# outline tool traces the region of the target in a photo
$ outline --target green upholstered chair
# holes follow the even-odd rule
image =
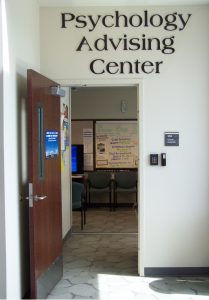
[[[111,190],[112,192],[111,185],[111,172],[105,171],[94,171],[96,172],[92,172],[88,173],[88,177],[86,181],[87,190],[88,198],[88,202],[90,206],[91,200],[91,194],[92,192],[97,193],[108,193],[109,197],[109,207],[111,211]]]
[[[83,226],[86,222],[86,213],[85,196],[85,191],[84,184],[72,181],[72,210],[75,211],[80,211],[81,213],[81,229],[83,229]]]
[[[114,178],[114,208],[117,207],[117,203],[118,203],[117,199],[118,197],[118,193],[135,193],[136,195],[136,205],[137,203],[137,196],[138,192],[137,187],[137,171],[118,171],[120,172],[116,172]]]

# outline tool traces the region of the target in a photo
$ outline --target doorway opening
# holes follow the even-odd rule
[[[128,79],[130,80],[110,80],[107,79],[103,80],[83,80],[75,81],[71,83],[71,87],[73,87],[73,93],[71,89],[71,101],[73,101],[74,94],[78,93],[78,91],[83,89],[84,93],[85,88],[100,89],[121,88],[128,88],[126,89],[132,88],[136,90],[136,115],[138,135],[138,147],[139,151],[138,154],[139,162],[142,161],[143,153],[143,109],[142,111],[143,105],[143,84],[142,80]],[[143,196],[142,198],[143,192],[143,166],[138,163],[138,216],[137,231],[138,233],[136,239],[138,238],[138,274],[144,276],[143,259],[143,240],[144,236],[143,231]],[[78,119],[73,115],[71,111],[71,118],[73,122]],[[121,98],[121,102],[127,99]],[[82,120],[88,122],[91,120]],[[87,223],[88,221],[88,213],[87,215]],[[122,106],[120,108],[122,111]],[[113,119],[113,116],[110,117]],[[127,109],[127,107],[124,108]]]
[[[81,297],[88,296],[94,299],[104,298],[108,286],[108,282],[118,290],[118,280],[125,283],[130,280],[134,282],[138,275],[143,276],[143,229],[143,175],[143,167],[139,162],[142,161],[143,153],[143,134],[142,130],[143,126],[142,101],[143,92],[142,91],[142,81],[136,80],[105,80],[88,80],[71,82],[71,86],[76,94],[75,88],[79,89],[83,86],[90,88],[118,88],[133,87],[136,92],[136,102],[135,109],[137,113],[136,119],[137,127],[138,147],[138,167],[137,171],[138,175],[138,207],[137,233],[129,233],[105,232],[94,232],[90,233],[86,232],[80,228],[78,232],[71,234],[69,239],[65,240],[63,252],[65,274],[59,285],[52,291],[52,295],[64,296],[62,287],[66,287],[68,291],[67,295],[69,299],[77,295]],[[115,211],[110,211],[108,206],[103,206],[103,212],[111,213],[113,214],[121,211],[119,204]],[[91,221],[90,209],[88,206],[87,213],[87,221],[86,229]],[[69,120],[76,121],[70,109],[69,114]],[[91,213],[99,215],[97,208]],[[71,230],[72,226],[72,205],[71,207]],[[70,104],[71,100],[71,87],[70,89]],[[83,108],[82,103],[79,107]],[[66,83],[61,86],[67,86]],[[85,122],[90,120],[82,120]],[[136,214],[133,218],[137,218]],[[107,119],[102,121],[108,121]],[[72,124],[70,123],[70,129]]]
[[[137,181],[138,157],[137,88],[134,86],[91,87],[87,87],[73,88],[71,94],[71,134],[72,154],[72,170],[73,174],[72,179],[75,187],[74,180],[84,184],[86,192],[86,197],[85,202],[88,209],[88,221],[84,227],[80,221],[80,216],[79,212],[73,212],[72,229],[74,233],[127,233],[137,234],[138,229],[137,222]],[[81,155],[80,148],[84,147],[84,155]]]

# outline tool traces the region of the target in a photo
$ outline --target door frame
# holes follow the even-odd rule
[[[139,134],[139,162],[143,162],[144,160],[144,103],[143,82],[143,78],[138,79],[134,79],[112,78],[111,79],[105,78],[99,79],[95,78],[93,79],[87,79],[65,80],[58,80],[61,86],[70,88],[78,86],[79,87],[83,86],[84,87],[113,87],[128,86],[126,87],[135,86],[137,89],[137,119]],[[139,182],[138,180],[138,185],[140,185],[140,188],[138,188],[138,199],[139,207],[138,211],[139,215],[138,220],[138,273],[140,276],[144,276],[144,263],[145,263],[144,259],[145,255],[144,244],[145,239],[144,208],[144,164],[139,163],[138,174]],[[70,124],[71,122],[71,113],[70,115]],[[70,97],[71,99],[71,92]],[[72,223],[72,217],[71,220]]]

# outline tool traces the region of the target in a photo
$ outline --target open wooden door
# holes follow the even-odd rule
[[[29,174],[29,198],[30,254],[31,295],[31,299],[45,298],[53,287],[59,280],[63,274],[62,261],[62,226],[61,203],[61,188],[60,143],[60,97],[56,95],[52,95],[58,84],[32,70],[28,70],[28,112]]]

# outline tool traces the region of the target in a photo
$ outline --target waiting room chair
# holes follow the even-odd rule
[[[105,192],[109,194],[109,207],[111,211],[111,197],[112,193],[111,182],[111,172],[105,171],[97,171],[95,172],[90,172],[86,181],[87,192],[88,198],[88,202],[90,206],[91,201],[90,197],[92,192],[99,193],[105,193]]]
[[[84,184],[72,181],[72,210],[75,211],[80,211],[81,213],[81,228],[83,231],[83,225],[86,224],[86,212],[85,195],[85,191]]]
[[[137,205],[137,196],[138,192],[137,187],[137,172],[135,171],[120,171],[116,173],[115,172],[114,181],[114,208],[118,207],[117,206],[117,203],[118,193],[135,193],[136,195],[136,201],[135,205]]]

